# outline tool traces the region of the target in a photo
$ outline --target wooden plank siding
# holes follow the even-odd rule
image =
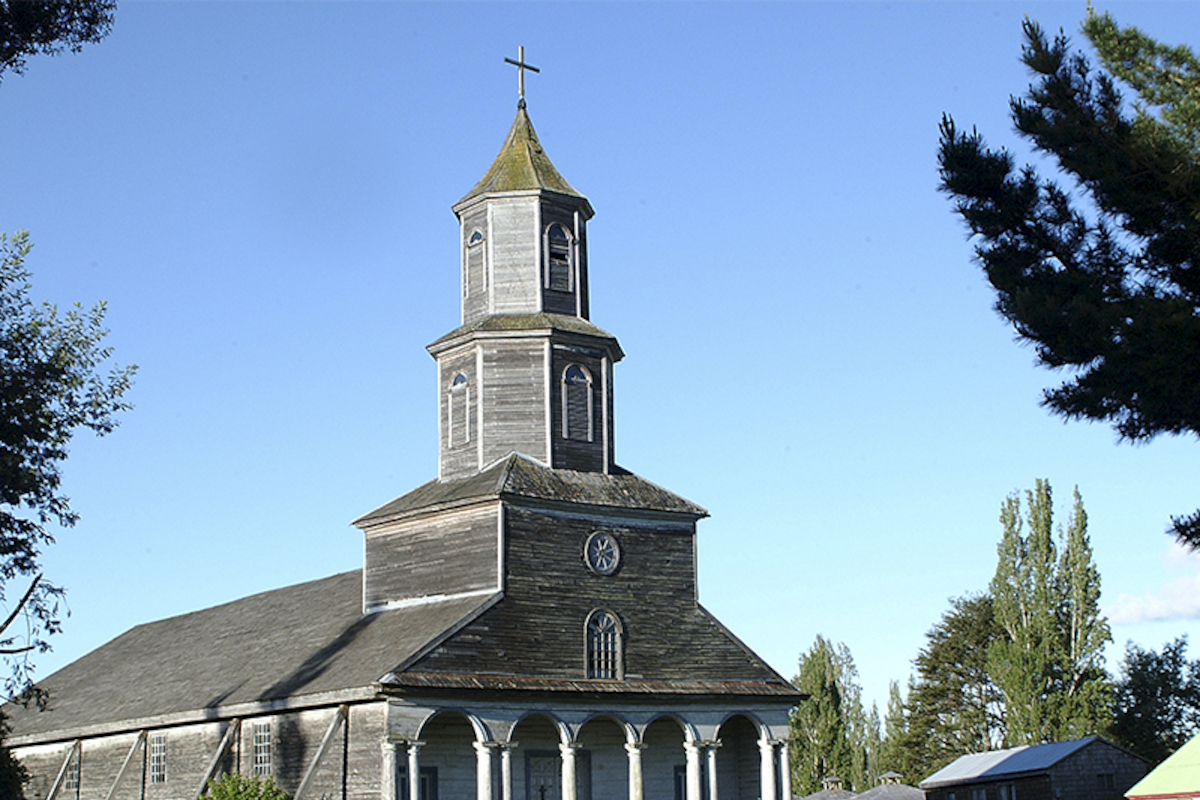
[[[553,398],[551,403],[552,467],[597,472],[606,471],[605,433],[609,406],[605,390],[607,384],[608,362],[602,349],[559,344],[553,346],[551,372]],[[592,421],[592,441],[571,440],[564,436],[563,413],[563,375],[571,364],[578,364],[584,367],[592,378],[590,405]]]
[[[450,596],[499,588],[498,559],[498,526],[499,502],[493,502],[464,509],[406,520],[366,532],[364,550],[364,601],[367,609],[372,610],[403,601],[436,596]]]
[[[439,475],[444,479],[471,474],[478,470],[479,413],[480,386],[475,348],[465,347],[457,351],[443,355],[438,362],[439,450]],[[459,373],[467,377],[467,387],[464,394],[462,407],[451,408],[453,400],[453,381]],[[455,420],[459,425],[452,425],[452,419],[461,415],[466,417],[461,420]],[[465,423],[466,440],[460,437]]]
[[[545,405],[542,398],[546,396],[543,340],[539,338],[496,340],[483,348],[481,394],[483,409],[480,420],[483,465],[489,464],[515,451],[540,460],[547,459],[548,449],[545,439]]]
[[[376,702],[351,706],[348,722],[338,728],[308,790],[308,800],[321,797],[351,800],[377,800],[380,775],[380,743],[385,735],[386,703]],[[166,782],[151,783],[147,754],[139,752],[112,796],[113,800],[190,800],[200,785],[200,781],[230,722],[221,720],[151,730],[151,734],[166,735]],[[237,772],[253,774],[253,731],[255,722],[269,721],[272,728],[272,777],[286,791],[294,794],[336,712],[335,707],[245,718],[240,735],[223,760],[218,774]],[[54,800],[101,800],[107,796],[136,736],[136,732],[84,739],[81,755],[78,792],[60,789]],[[32,776],[25,790],[27,800],[44,800],[71,742],[17,749],[17,754]]]
[[[490,202],[491,279],[489,308],[493,314],[527,314],[541,311],[540,271],[537,267],[540,237],[537,221],[539,206],[536,196],[497,199]]]
[[[505,503],[506,586],[504,599],[411,667],[411,672],[492,673],[575,679],[585,678],[584,625],[589,612],[602,606],[618,615],[624,628],[625,678],[651,680],[777,680],[696,606],[693,524],[539,510]],[[612,576],[600,576],[587,569],[583,554],[588,535],[599,529],[611,530],[617,538],[622,552],[620,569]]]

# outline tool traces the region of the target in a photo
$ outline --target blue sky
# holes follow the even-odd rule
[[[907,680],[911,660],[952,597],[985,588],[994,568],[1002,498],[1049,478],[1064,520],[1073,486],[1082,491],[1117,650],[1130,638],[1148,648],[1200,629],[1200,557],[1179,552],[1164,533],[1170,517],[1200,507],[1200,446],[1190,437],[1123,446],[1106,425],[1063,423],[1037,406],[1042,388],[1055,383],[997,315],[949,202],[935,190],[937,126],[943,112],[1024,154],[1007,118],[1007,99],[1030,81],[1018,59],[1023,15],[1075,35],[1086,3],[446,3],[123,2],[109,38],[77,55],[32,58],[25,76],[6,74],[0,87],[0,230],[30,229],[36,296],[62,303],[105,299],[117,359],[139,365],[133,410],[112,437],[75,441],[64,484],[83,521],[46,554],[48,575],[68,587],[72,616],[40,666],[44,675],[136,624],[360,566],[361,541],[350,520],[436,475],[434,367],[423,346],[458,325],[457,227],[450,208],[489,167],[515,114],[517,45],[542,72],[527,79],[530,115],[555,166],[598,210],[590,228],[593,322],[618,336],[628,357],[616,367],[616,451],[622,465],[710,509],[699,534],[701,602],[788,677],[818,633],[851,647],[869,700],[885,705],[888,680]],[[1200,30],[1200,5],[1178,2],[1099,5],[1171,44]]]

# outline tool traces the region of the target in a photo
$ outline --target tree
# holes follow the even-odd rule
[[[238,773],[227,773],[218,780],[210,780],[205,793],[201,796],[201,800],[290,800],[290,795],[276,785],[271,777],[262,778],[258,776],[244,776]]]
[[[860,792],[869,788],[869,720],[863,709],[857,671],[849,650],[844,644],[833,644],[818,634],[811,649],[800,657],[799,672],[792,684],[810,696],[792,712],[791,731],[793,786],[802,794],[810,794],[821,789],[823,778],[837,775]]]
[[[900,725],[892,705],[899,702],[899,688],[893,687],[894,697],[889,703],[888,750],[895,752],[893,769],[916,781],[931,774],[963,754],[988,750],[1001,746],[1004,740],[1003,696],[988,672],[987,656],[990,646],[1001,638],[1002,632],[994,620],[991,596],[984,594],[952,598],[950,608],[926,635],[926,643],[914,660],[916,675],[909,687],[903,731],[896,743],[892,745],[892,728]]]
[[[996,310],[1013,325],[1019,341],[1033,346],[1039,364],[1071,375],[1062,385],[1044,392],[1043,405],[1064,418],[1109,421],[1126,441],[1145,441],[1159,434],[1200,433],[1200,60],[1186,47],[1167,48],[1133,28],[1120,29],[1109,15],[1090,12],[1082,29],[1108,71],[1094,68],[1082,53],[1072,53],[1069,40],[1062,34],[1050,41],[1036,23],[1025,20],[1022,59],[1036,77],[1025,96],[1009,101],[1016,132],[1053,160],[1069,184],[1064,188],[1028,166],[1018,169],[1009,151],[988,149],[979,133],[961,131],[948,115],[942,119],[939,152],[941,189],[950,196],[976,242],[975,255],[997,295]],[[1200,513],[1172,518],[1172,530],[1180,539],[1200,548]],[[1118,84],[1132,91],[1133,104],[1125,102]]]
[[[1156,763],[1161,762],[1194,736],[1200,728],[1200,660],[1188,661],[1186,657],[1186,637],[1179,637],[1173,642],[1165,644],[1161,652],[1142,649],[1131,642],[1126,645],[1121,677],[1116,684],[1115,718],[1112,733],[1117,742]]]
[[[23,788],[28,779],[28,774],[24,767],[3,744],[8,732],[8,726],[3,714],[0,712],[0,797],[9,800],[24,800]]]
[[[8,0],[0,3],[0,80],[5,70],[10,69],[19,74],[23,73],[28,56],[38,53],[54,55],[66,48],[78,53],[85,43],[99,42],[111,29],[117,0]]]
[[[1051,486],[1047,481],[1037,480],[1033,491],[1026,492],[1026,518],[1022,519],[1019,497],[1011,494],[1002,505],[1000,518],[1004,531],[998,550],[998,565],[990,586],[993,614],[1002,633],[987,649],[987,672],[1003,695],[1005,704],[1005,741],[1010,745],[1062,741],[1100,732],[1108,726],[1111,688],[1104,667],[1103,646],[1112,639],[1106,621],[1099,612],[1099,576],[1093,564],[1082,501],[1076,489],[1072,517],[1065,533],[1060,530],[1061,558],[1054,542]]]
[[[0,233],[0,608],[7,609],[0,623],[0,656],[5,667],[2,690],[9,700],[31,691],[32,654],[50,649],[46,638],[60,630],[60,603],[64,591],[44,578],[39,565],[42,548],[55,542],[49,526],[70,527],[79,519],[61,490],[61,464],[68,456],[67,447],[75,431],[86,428],[101,436],[114,430],[117,414],[129,407],[122,399],[131,382],[134,367],[107,366],[112,351],[102,344],[105,335],[103,302],[86,311],[77,305],[61,316],[52,304],[34,305],[30,298],[30,274],[23,265],[32,247],[26,231],[8,237]],[[9,592],[14,583],[20,584],[15,596]]]

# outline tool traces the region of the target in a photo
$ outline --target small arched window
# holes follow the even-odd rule
[[[586,651],[587,677],[597,679],[623,679],[622,629],[619,619],[612,612],[602,609],[596,609],[589,615],[586,625]]]
[[[577,364],[571,364],[563,372],[561,390],[562,402],[563,438],[578,441],[593,441],[593,401],[592,378],[585,368]]]
[[[458,373],[452,381],[447,400],[447,429],[449,433],[449,443],[451,447],[467,444],[470,440],[470,391],[469,382],[464,374]]]
[[[462,289],[464,297],[469,296],[473,291],[486,289],[486,273],[484,267],[484,236],[481,230],[476,228],[468,235],[466,250],[463,261],[463,271]]]
[[[545,241],[545,279],[546,287],[552,290],[568,292],[572,290],[572,243],[570,234],[564,226],[556,222],[547,227]]]

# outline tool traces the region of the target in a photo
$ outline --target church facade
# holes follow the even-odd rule
[[[13,728],[9,742],[30,773],[29,800],[192,800],[224,772],[270,776],[297,800],[671,800],[791,800],[787,717],[802,696],[699,604],[696,583],[696,525],[704,509],[618,466],[613,456],[613,366],[624,356],[616,339],[589,321],[587,226],[593,207],[556,170],[537,139],[522,99],[503,148],[483,178],[453,209],[460,223],[462,324],[428,347],[438,366],[438,478],[355,520],[364,537],[364,568],[135,628],[42,681],[51,698],[48,710],[8,708]]]

